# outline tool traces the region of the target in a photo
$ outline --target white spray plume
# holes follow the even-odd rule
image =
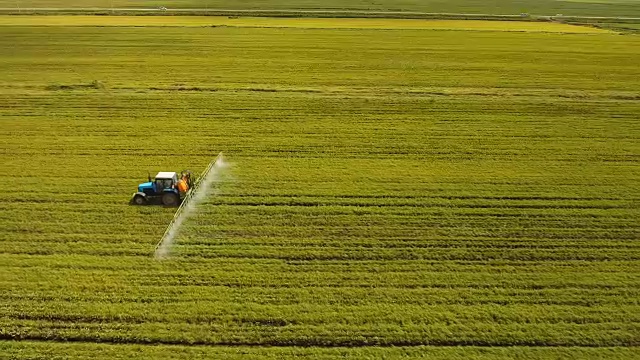
[[[229,165],[224,160],[221,152],[208,174],[201,180],[188,201],[182,208],[178,210],[180,212],[173,222],[169,225],[170,227],[166,232],[156,248],[155,255],[155,259],[164,259],[168,257],[172,246],[177,236],[184,221],[194,214],[198,205],[210,195],[214,194],[211,190],[211,185],[219,181],[221,172]]]

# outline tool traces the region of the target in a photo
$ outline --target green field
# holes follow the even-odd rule
[[[387,0],[381,1],[359,0],[334,0],[324,1],[302,0],[245,0],[241,1],[219,0],[140,0],[136,1],[126,0],[0,0],[0,8],[40,8],[44,7],[65,8],[85,8],[89,7],[106,8],[137,8],[165,6],[170,9],[175,8],[210,9],[231,9],[254,10],[270,9],[275,10],[319,10],[340,11],[344,10],[361,11],[402,11],[439,13],[512,14],[529,13],[539,15],[555,15],[559,13],[575,16],[613,16],[640,17],[640,3],[636,0],[496,0],[492,1],[474,0]]]
[[[619,31],[634,33],[640,33],[640,23],[604,23],[599,26],[600,28],[605,29],[609,28],[614,30]]]
[[[610,33],[580,34],[500,31],[206,27],[52,27],[0,25],[0,77],[0,151],[7,189],[0,207],[0,358],[183,359],[208,358],[405,358],[425,356],[441,359],[563,359],[640,358],[640,121],[640,38]],[[187,221],[170,260],[154,261],[153,251],[176,209],[127,205],[131,195],[150,171],[202,170],[220,150],[231,165],[197,215]]]

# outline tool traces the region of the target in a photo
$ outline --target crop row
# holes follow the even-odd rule
[[[482,323],[509,324],[515,323],[530,324],[548,324],[571,323],[579,324],[638,323],[637,306],[620,304],[617,308],[593,306],[538,304],[490,304],[486,303],[454,305],[400,304],[385,303],[367,304],[324,304],[302,303],[278,304],[234,303],[233,298],[209,300],[203,299],[182,302],[124,303],[99,304],[88,302],[59,302],[34,308],[29,301],[14,301],[11,309],[1,316],[6,319],[42,320],[68,322],[132,323],[162,322],[200,324],[220,323],[247,325],[271,319],[282,326],[298,324],[321,325],[325,324],[368,325],[375,323],[394,325],[411,324],[420,325],[444,323],[449,324]]]
[[[554,271],[561,266],[569,267],[573,264],[552,264],[549,270],[526,266],[515,268],[508,264],[501,268],[492,268],[490,264],[476,262],[471,269],[459,268],[452,261],[450,271],[427,272],[432,268],[427,261],[423,264],[413,262],[413,266],[419,266],[424,271],[393,269],[398,265],[358,266],[358,262],[349,267],[346,260],[340,268],[317,261],[316,268],[297,263],[277,266],[268,265],[275,260],[263,259],[239,261],[230,260],[235,268],[223,267],[212,272],[212,265],[226,260],[208,261],[199,258],[199,262],[186,262],[178,269],[171,269],[172,266],[178,266],[183,263],[174,261],[162,266],[143,270],[124,268],[103,269],[85,266],[82,272],[71,275],[68,267],[13,268],[3,276],[4,287],[26,292],[36,289],[62,291],[79,291],[90,288],[96,291],[113,291],[136,288],[169,287],[166,291],[178,291],[184,287],[215,287],[224,286],[242,289],[248,287],[283,288],[296,288],[300,287],[323,288],[357,287],[361,288],[440,289],[512,289],[533,290],[564,289],[570,293],[573,289],[585,289],[600,290],[605,293],[609,289],[633,289],[638,286],[638,280],[630,262],[605,266],[599,269],[585,269],[581,271]],[[25,281],[34,283],[30,285],[20,285]],[[483,267],[493,271],[478,271]],[[94,285],[90,281],[100,281]],[[627,299],[633,302],[637,299]]]
[[[405,346],[427,345],[444,346],[592,346],[600,347],[613,346],[637,346],[638,325],[629,323],[613,323],[588,325],[567,323],[551,324],[510,324],[472,323],[460,325],[443,323],[430,325],[412,324],[395,325],[391,324],[348,325],[336,324],[324,326],[279,324],[279,322],[249,325],[241,327],[221,323],[195,324],[179,323],[103,324],[98,322],[69,322],[21,320],[3,320],[4,325],[0,332],[2,340],[30,340],[102,342],[134,344],[240,345],[285,346]],[[456,334],[455,338],[450,337],[452,333]]]
[[[417,288],[345,286],[341,287],[319,286],[300,289],[293,287],[263,287],[258,283],[254,286],[243,286],[210,285],[205,289],[200,285],[185,285],[168,292],[160,286],[128,287],[122,289],[130,292],[126,294],[120,294],[113,288],[97,287],[91,290],[100,291],[93,294],[85,294],[91,288],[79,289],[71,288],[66,291],[61,291],[62,287],[41,290],[37,293],[13,294],[6,294],[1,297],[7,305],[24,308],[23,317],[31,313],[27,308],[45,309],[41,306],[35,306],[35,302],[51,302],[87,304],[101,304],[105,310],[113,304],[168,304],[189,303],[226,304],[225,306],[244,304],[248,306],[259,305],[285,306],[307,304],[319,307],[324,306],[328,312],[333,306],[369,306],[394,304],[400,307],[443,305],[474,306],[518,306],[527,305],[535,307],[557,306],[556,311],[563,306],[576,306],[606,307],[626,306],[631,309],[638,306],[637,300],[628,297],[638,296],[638,290],[630,287],[572,288],[511,288],[431,287]],[[149,312],[147,316],[160,317],[165,313],[156,314]],[[95,315],[105,313],[96,308]],[[46,308],[53,310],[49,304]]]
[[[156,345],[150,346],[135,344],[115,344],[72,342],[52,342],[22,341],[18,342],[0,341],[0,351],[10,357],[37,358],[43,354],[53,357],[69,357],[83,359],[129,359],[133,357],[167,358],[182,359],[205,358],[244,359],[248,357],[258,360],[306,357],[320,359],[356,359],[386,357],[404,359],[427,357],[438,360],[460,360],[464,359],[485,360],[504,360],[519,357],[536,360],[555,358],[569,358],[573,357],[586,360],[593,360],[606,358],[634,359],[638,358],[636,348],[608,347],[594,348],[582,347],[532,347],[520,346],[498,347],[435,347],[431,346],[391,347],[293,347],[219,346]]]

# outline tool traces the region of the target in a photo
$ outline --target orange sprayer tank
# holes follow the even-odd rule
[[[185,179],[182,179],[177,182],[177,186],[178,190],[182,193],[187,192],[189,188],[187,183]]]

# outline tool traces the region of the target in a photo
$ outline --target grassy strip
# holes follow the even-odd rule
[[[0,26],[148,26],[177,27],[213,27],[217,26],[236,27],[310,28],[321,29],[393,29],[397,30],[408,29],[500,31],[549,32],[574,33],[605,33],[605,30],[589,27],[579,27],[565,24],[542,22],[504,21],[500,22],[472,20],[461,21],[457,20],[375,19],[350,19],[292,18],[286,19],[270,17],[245,17],[241,18],[213,16],[204,17],[200,16],[148,16],[144,17],[128,16],[105,16],[101,17],[89,16],[0,16]],[[87,86],[95,88],[97,84],[90,84]]]
[[[406,358],[427,357],[434,359],[471,359],[475,360],[490,359],[511,359],[515,357],[524,357],[530,359],[570,358],[591,359],[600,359],[604,357],[611,359],[638,359],[637,353],[634,349],[614,348],[542,348],[520,347],[492,348],[468,347],[396,347],[384,348],[376,347],[354,348],[303,348],[289,347],[285,348],[271,347],[266,348],[215,346],[217,347],[124,345],[77,343],[34,342],[29,341],[19,342],[0,341],[0,349],[8,356],[19,359],[33,359],[57,357],[71,357],[79,359],[127,359],[134,355],[152,358],[163,358],[188,359],[208,357],[222,357],[226,359],[242,359],[249,357],[256,359],[268,359],[302,357],[312,357],[320,359],[361,359],[367,357],[381,357]]]

